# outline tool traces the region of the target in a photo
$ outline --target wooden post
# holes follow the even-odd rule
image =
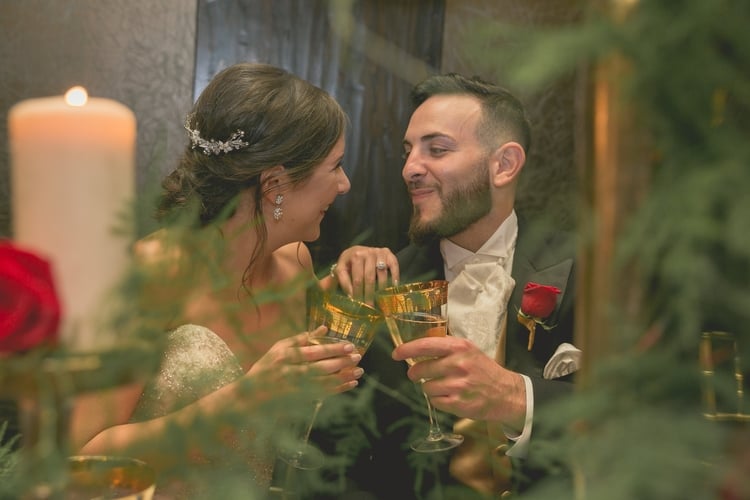
[[[578,100],[579,124],[576,133],[576,153],[582,184],[582,205],[580,209],[581,235],[577,280],[576,343],[584,352],[584,360],[579,380],[582,387],[590,383],[593,366],[616,353],[613,344],[614,307],[631,318],[639,316],[642,292],[636,268],[630,265],[615,269],[615,260],[620,236],[625,223],[648,190],[651,148],[633,119],[633,108],[623,101],[622,84],[632,69],[622,57],[614,55],[590,70],[590,78],[581,87]]]

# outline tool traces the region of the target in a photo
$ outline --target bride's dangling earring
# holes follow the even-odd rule
[[[283,215],[283,210],[281,206],[284,198],[282,194],[278,194],[274,201],[275,207],[273,210],[273,217],[275,221],[279,221]]]

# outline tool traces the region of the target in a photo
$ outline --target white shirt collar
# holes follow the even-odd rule
[[[446,279],[450,280],[462,269],[466,262],[473,257],[485,261],[507,257],[504,267],[509,270],[512,268],[512,261],[516,240],[518,228],[517,216],[514,210],[510,214],[476,253],[470,251],[446,239],[440,240],[440,248],[444,263]]]

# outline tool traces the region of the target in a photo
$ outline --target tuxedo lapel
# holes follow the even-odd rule
[[[546,361],[560,342],[568,340],[557,336],[554,329],[549,332],[544,330],[538,331],[532,354],[527,350],[528,330],[515,318],[520,307],[525,285],[530,282],[557,287],[562,292],[558,295],[555,309],[546,322],[551,325],[557,324],[563,303],[570,303],[566,294],[573,267],[572,253],[568,240],[559,233],[549,233],[542,235],[533,232],[519,220],[519,229],[513,265],[512,275],[516,283],[508,308],[509,314],[507,346],[508,359],[513,360],[508,368],[529,371],[533,368],[541,374],[540,361]]]
[[[573,263],[573,259],[569,257],[561,261],[548,267],[541,269],[534,269],[533,264],[526,259],[519,269],[517,275],[515,265],[514,268],[513,277],[517,282],[512,295],[509,309],[515,314],[520,308],[524,286],[530,282],[557,287],[561,291],[557,298],[556,307],[552,314],[546,319],[546,323],[553,325],[555,324],[560,311],[559,307],[565,296],[568,281]]]

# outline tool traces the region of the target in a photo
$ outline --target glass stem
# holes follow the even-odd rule
[[[426,440],[433,441],[438,441],[443,438],[443,434],[440,428],[437,417],[437,413],[431,404],[430,400],[426,393],[422,391],[425,399],[428,411],[429,421],[429,434]]]
[[[323,401],[321,400],[315,400],[314,405],[313,412],[310,419],[304,434],[303,439],[303,444],[308,444],[311,433],[316,419],[320,409],[322,407]]]

